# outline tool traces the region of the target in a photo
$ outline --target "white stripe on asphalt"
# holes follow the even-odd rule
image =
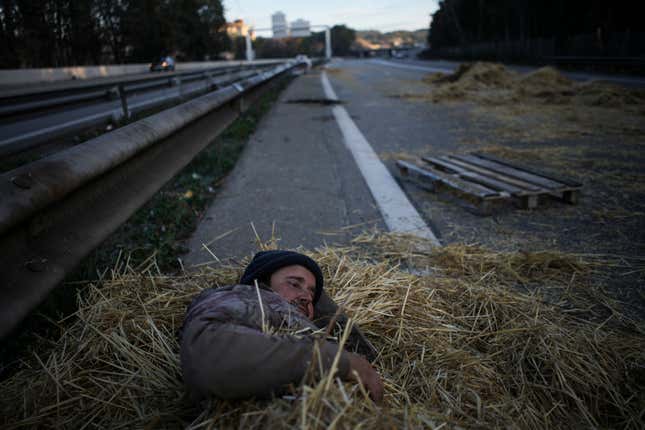
[[[369,62],[376,64],[384,65],[392,67],[405,69],[425,71],[428,72],[434,72],[449,73],[454,71],[454,67],[447,66],[446,68],[428,67],[421,66],[409,65],[400,64],[382,60],[369,60]]]
[[[104,116],[106,120],[110,116],[109,114],[112,110],[102,112],[85,117],[69,121],[65,123],[59,124],[36,130],[31,132],[25,133],[0,141],[0,146],[10,145],[11,144],[22,140],[41,136],[57,132],[57,131],[78,125],[96,119],[100,119]]]
[[[392,232],[413,234],[419,237],[429,239],[434,246],[442,246],[432,231],[426,224],[408,199],[349,115],[344,107],[337,105],[332,107],[332,111],[341,131],[346,145],[352,154],[376,202],[388,228]],[[320,76],[326,97],[333,100],[338,100],[324,70]]]

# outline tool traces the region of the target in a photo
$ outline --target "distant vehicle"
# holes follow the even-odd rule
[[[149,67],[151,72],[160,71],[175,71],[175,62],[173,58],[169,56],[162,56],[158,62],[151,63]]]
[[[303,63],[304,63],[307,65],[307,69],[310,69],[312,65],[312,63],[308,56],[300,54],[296,56],[296,61]]]

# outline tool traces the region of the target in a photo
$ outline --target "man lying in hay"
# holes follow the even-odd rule
[[[212,396],[223,399],[264,398],[285,392],[288,387],[300,383],[312,366],[313,356],[320,357],[314,365],[327,372],[331,369],[338,354],[337,373],[341,379],[363,383],[375,402],[381,402],[383,395],[383,385],[379,375],[367,360],[359,354],[342,349],[337,343],[316,337],[327,324],[333,325],[337,318],[328,319],[335,309],[332,302],[323,292],[323,275],[317,263],[311,258],[293,251],[272,250],[257,253],[242,275],[239,284],[204,290],[189,305],[180,335],[180,355],[184,381],[192,398],[198,400]]]

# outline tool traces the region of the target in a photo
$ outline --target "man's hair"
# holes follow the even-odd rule
[[[306,255],[291,251],[283,250],[270,250],[258,252],[246,268],[240,280],[241,284],[253,285],[254,280],[268,284],[270,280],[271,275],[283,267],[294,265],[299,265],[304,267],[310,271],[314,276],[316,281],[315,290],[313,301],[314,304],[318,301],[322,293],[324,282],[321,269],[315,261]]]

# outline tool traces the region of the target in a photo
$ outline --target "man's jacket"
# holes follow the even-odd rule
[[[313,358],[315,340],[313,334],[321,330],[288,302],[262,284],[258,287],[246,285],[235,285],[204,290],[189,306],[180,335],[180,356],[184,379],[192,398],[197,399],[212,396],[224,399],[263,398],[280,393],[290,384],[300,384]],[[323,339],[317,335],[322,367],[325,371],[330,368],[339,348],[337,344]],[[349,373],[349,360],[346,352],[341,351],[337,375],[344,379]]]

